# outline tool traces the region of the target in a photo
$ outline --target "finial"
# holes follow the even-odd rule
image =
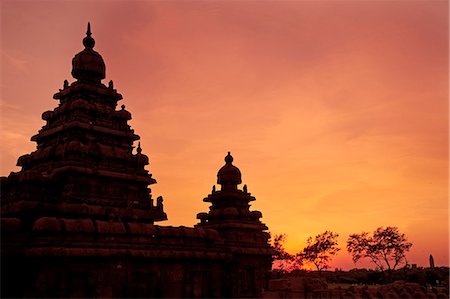
[[[141,147],[140,142],[138,142],[137,153],[140,154],[141,154],[142,150]]]
[[[108,88],[111,89],[115,88],[114,87],[113,82],[111,79],[108,84]]]
[[[225,158],[226,165],[227,164],[231,164],[233,162],[233,158],[230,153],[229,151],[228,154]]]
[[[86,35],[89,36],[91,36],[90,22],[88,22]]]
[[[247,185],[245,184],[243,187],[243,191],[244,193],[248,193]]]
[[[90,22],[88,22],[86,36],[83,40],[83,45],[84,45],[86,49],[92,49],[94,47],[95,43],[95,41],[91,36]]]
[[[64,89],[68,88],[69,85],[68,80],[64,80],[63,87]]]
[[[123,110],[125,109],[125,105],[123,103],[121,106],[122,111]],[[140,145],[140,142],[139,143]]]
[[[212,193],[215,193],[216,191],[216,187],[214,184],[212,188]]]

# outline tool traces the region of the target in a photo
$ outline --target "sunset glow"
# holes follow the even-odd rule
[[[74,81],[70,73],[72,57],[81,50],[87,22],[91,22],[96,51],[102,55],[106,65],[106,84],[110,79],[124,98],[121,102],[132,115],[131,126],[140,137],[143,151],[150,159],[149,171],[159,183],[151,187],[154,197],[162,195],[169,220],[159,224],[191,226],[197,222],[196,214],[209,208],[202,200],[210,192],[227,151],[231,151],[236,166],[240,168],[243,182],[256,199],[251,208],[260,211],[272,234],[287,233],[287,249],[293,253],[303,248],[307,238],[327,230],[338,232],[341,249],[331,267],[349,269],[356,267],[344,248],[348,234],[374,230],[380,226],[396,226],[414,243],[407,260],[422,266],[428,265],[428,258],[431,253],[437,266],[449,266],[448,175],[448,1],[344,1],[7,1],[1,1],[1,65],[2,85],[0,114],[2,135],[0,175],[5,176],[20,169],[16,165],[18,156],[35,150],[36,145],[29,140],[44,124],[41,113],[55,108],[58,102],[52,99],[65,80]]]

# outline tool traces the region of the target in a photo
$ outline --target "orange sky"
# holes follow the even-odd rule
[[[159,183],[152,188],[154,196],[163,195],[168,219],[164,225],[194,225],[196,213],[209,210],[202,200],[210,191],[227,151],[231,151],[250,191],[257,199],[251,208],[262,211],[264,221],[273,233],[287,233],[287,246],[292,253],[302,248],[308,237],[327,230],[338,232],[343,247],[348,234],[374,230],[380,226],[398,226],[414,244],[409,255],[410,262],[427,266],[429,254],[433,254],[437,265],[449,265],[448,187],[448,1],[84,1],[1,1],[1,115],[2,144],[0,176],[19,169],[15,165],[18,156],[35,150],[35,143],[28,141],[44,124],[40,114],[58,105],[52,97],[65,80],[74,81],[70,74],[72,57],[81,50],[87,21],[91,22],[97,50],[104,58],[107,68],[106,84],[112,78],[133,118],[130,123],[140,137],[143,150],[150,158],[149,169]],[[331,267],[354,268],[344,248]]]

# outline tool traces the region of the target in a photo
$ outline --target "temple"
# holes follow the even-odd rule
[[[31,140],[37,143],[36,151],[18,158],[17,165],[21,167],[20,171],[1,178],[1,297],[33,297],[105,297],[188,298],[258,297],[267,286],[268,274],[271,267],[273,250],[268,242],[267,228],[260,220],[262,214],[258,211],[250,211],[250,202],[254,200],[244,184],[242,191],[238,187],[242,182],[240,170],[232,164],[233,158],[229,152],[225,159],[225,164],[219,171],[217,181],[221,190],[214,190],[203,200],[211,204],[209,213],[198,213],[199,223],[193,227],[158,226],[154,223],[167,219],[162,197],[153,198],[150,187],[157,182],[145,168],[150,162],[137,141],[141,139],[128,124],[132,116],[123,105],[117,106],[122,97],[115,88],[111,80],[107,86],[101,82],[106,76],[105,64],[101,55],[94,50],[95,43],[89,25],[83,41],[84,49],[72,59],[72,75],[76,81],[69,83],[66,79],[62,88],[53,96],[59,103],[55,110],[43,112],[42,119],[47,122]]]

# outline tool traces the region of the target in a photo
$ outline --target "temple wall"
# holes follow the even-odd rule
[[[93,297],[116,298],[182,298],[214,298],[223,297],[222,290],[226,289],[224,275],[224,262],[220,261],[184,259],[176,259],[166,260],[142,258],[103,257],[39,257],[9,258],[2,267],[2,292],[2,298],[9,297],[20,297],[31,298],[35,297],[48,298],[84,298]]]
[[[257,255],[258,251],[248,249],[248,254],[233,254],[215,230],[198,228],[156,226],[149,224],[109,222],[83,220],[59,219],[46,217],[35,222],[32,231],[26,231],[17,218],[2,218],[2,249],[11,249],[2,252],[2,298],[9,297],[29,298],[34,297],[57,298],[61,297],[78,298],[94,297],[189,298],[255,297],[260,295],[266,280],[265,276],[270,268],[270,257]]]

